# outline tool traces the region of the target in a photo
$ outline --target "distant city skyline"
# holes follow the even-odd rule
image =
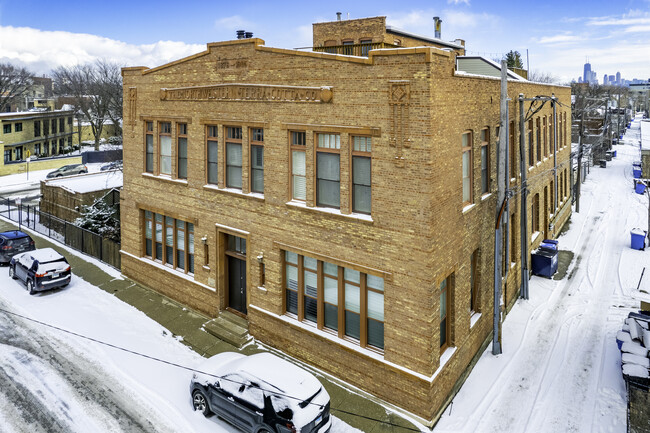
[[[628,86],[631,84],[639,84],[649,82],[650,78],[637,78],[627,79],[623,78],[620,71],[617,71],[615,75],[608,75],[606,72],[603,76],[602,84],[598,80],[596,71],[592,70],[592,66],[588,59],[583,66],[583,75],[577,79],[579,83],[589,82],[591,84],[598,84],[614,86]],[[650,76],[650,67],[647,74]]]

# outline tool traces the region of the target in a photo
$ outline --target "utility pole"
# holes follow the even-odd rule
[[[585,101],[583,95],[582,100],[583,102],[582,106],[582,110],[579,128],[578,145],[579,143],[578,150],[577,161],[578,167],[576,179],[576,191],[575,204],[576,202],[575,211],[578,214],[580,210],[580,194],[582,174],[582,161],[583,145],[582,141],[584,128]]]
[[[521,283],[520,294],[523,299],[529,299],[529,293],[528,248],[529,238],[527,232],[527,197],[528,193],[527,186],[526,147],[526,139],[524,103],[524,95],[520,92],[519,97],[520,135],[520,156],[521,178],[521,211],[520,216],[521,226],[520,230],[521,250]]]
[[[501,63],[500,119],[499,138],[498,146],[496,150],[497,158],[497,200],[495,230],[494,263],[494,297],[493,320],[493,340],[492,351],[493,355],[502,354],[500,325],[501,321],[501,295],[502,275],[501,264],[503,263],[501,248],[502,244],[503,210],[507,205],[506,189],[508,185],[507,178],[509,177],[508,168],[508,111],[507,88],[507,63],[504,59]],[[505,217],[507,222],[508,215],[506,211]]]

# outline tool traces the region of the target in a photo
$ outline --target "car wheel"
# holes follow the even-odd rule
[[[17,277],[15,275],[15,268],[13,266],[9,266],[9,277],[12,279],[16,279]]]
[[[57,174],[55,177],[60,178],[58,177],[62,177],[62,174]]]
[[[192,395],[193,407],[195,411],[200,411],[204,416],[208,416],[211,412],[208,405],[207,400],[204,394],[199,390],[195,390]]]
[[[35,292],[33,284],[34,283],[30,280],[28,280],[26,284],[26,287],[30,295],[33,295]]]

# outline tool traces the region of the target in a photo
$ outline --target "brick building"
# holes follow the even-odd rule
[[[68,110],[45,110],[0,113],[0,125],[2,129],[0,137],[0,150],[3,154],[3,160],[0,164],[0,175],[19,173],[26,170],[26,159],[29,155],[34,157],[29,170],[39,170],[59,167],[81,161],[80,156],[72,159],[57,158],[66,153],[64,149],[72,146],[72,126],[73,112]]]
[[[435,421],[490,338],[492,326],[494,215],[496,204],[496,141],[498,137],[500,78],[463,72],[456,61],[464,55],[464,42],[445,43],[400,31],[400,46],[392,45],[395,36],[382,17],[314,24],[315,51],[325,47],[358,47],[381,42],[356,56],[271,48],[256,38],[210,43],[204,52],[156,68],[124,67],[124,186],[122,198],[122,271],[128,276],[194,308],[215,316],[225,308],[246,317],[253,336],[417,415],[427,421]],[[557,233],[569,216],[570,88],[531,83],[511,74],[508,97],[555,94],[558,99],[556,123],[549,103],[530,118],[527,151],[529,201],[527,217],[532,248]],[[511,270],[505,287],[506,305],[512,305],[519,294],[520,278],[519,194],[511,202]],[[519,122],[514,101],[510,110],[511,162],[519,161]],[[519,166],[511,167],[513,191],[518,189]],[[553,151],[555,131],[558,136],[556,158]],[[553,204],[555,185],[560,198]]]

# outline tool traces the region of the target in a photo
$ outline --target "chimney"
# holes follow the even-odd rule
[[[337,17],[337,21],[341,21],[341,18],[342,12],[336,12]]]
[[[243,39],[245,36],[245,30],[238,30],[236,31],[237,39]]]
[[[245,38],[252,38],[253,36],[253,32],[245,32]]]
[[[442,20],[438,17],[434,17],[433,20],[434,22],[435,38],[440,39],[441,37],[441,26]]]

